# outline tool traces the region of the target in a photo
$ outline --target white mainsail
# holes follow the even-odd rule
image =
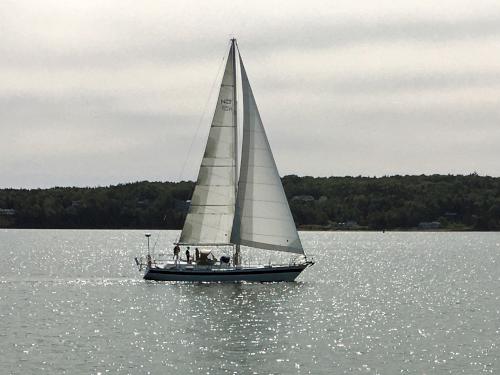
[[[231,239],[232,243],[264,249],[274,250],[304,254],[303,250],[271,150],[248,79],[243,63],[240,56],[240,64],[243,98],[243,138],[240,173],[236,205],[236,210]]]
[[[235,48],[233,42],[228,57],[221,85],[216,108],[211,126],[205,151],[189,209],[180,238],[179,243],[198,245],[229,244],[235,211],[236,155],[236,123],[234,114],[236,110],[235,101]]]

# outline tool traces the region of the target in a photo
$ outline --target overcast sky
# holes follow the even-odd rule
[[[281,176],[291,174],[319,176],[419,174],[442,173],[500,175],[500,2],[476,0],[322,1],[155,1],[93,0],[39,1],[1,0],[0,13],[0,187],[98,186],[142,180],[195,179],[211,118],[218,74],[231,36],[236,36]]]

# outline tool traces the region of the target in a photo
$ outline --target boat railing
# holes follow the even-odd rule
[[[148,263],[143,256],[134,258],[137,266],[140,272],[148,267],[153,268],[194,268],[229,269],[234,267],[237,268],[269,268],[304,265],[312,265],[315,263],[313,258],[301,255],[299,256],[290,258],[288,263],[283,262],[273,263],[270,260],[268,264],[252,264],[250,259],[238,266],[234,266],[230,263],[217,261],[211,264],[199,264],[194,260],[188,263],[187,260],[181,259],[159,259],[151,258],[151,263]]]
[[[315,263],[314,258],[312,257],[308,257],[305,255],[300,255],[298,256],[290,258],[289,265],[300,265],[307,264],[311,265]]]

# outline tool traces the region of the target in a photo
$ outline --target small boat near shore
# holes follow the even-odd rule
[[[174,249],[174,260],[155,259],[149,252],[149,234],[146,262],[135,259],[140,270],[145,269],[144,279],[160,281],[229,282],[261,282],[294,281],[303,270],[315,263],[307,259],[298,234],[248,78],[236,41],[232,38],[221,83],[217,102],[197,180],[183,229]],[[295,256],[287,264],[243,265],[241,250],[242,245],[249,253],[253,248],[291,253]],[[237,94],[240,83],[243,106],[241,154],[239,144]],[[222,249],[231,250],[231,256],[222,256],[218,260],[212,253],[212,249]],[[185,261],[179,259],[180,247],[188,249]],[[196,248],[196,254],[192,258],[189,250]]]

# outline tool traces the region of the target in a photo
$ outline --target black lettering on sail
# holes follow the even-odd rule
[[[224,111],[232,111],[232,99],[221,99],[221,109]]]

